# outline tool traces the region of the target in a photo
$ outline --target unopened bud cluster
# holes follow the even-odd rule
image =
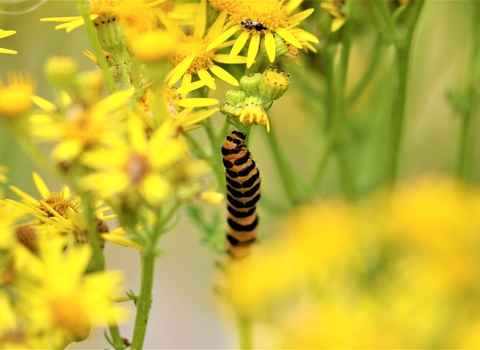
[[[243,76],[240,80],[240,90],[229,90],[226,94],[226,100],[220,109],[222,113],[231,118],[237,118],[244,124],[249,125],[254,124],[261,125],[265,125],[269,131],[269,123],[265,108],[271,104],[275,100],[279,99],[285,92],[290,84],[291,80],[288,74],[283,71],[279,72],[275,67],[270,67],[262,73],[254,73]]]

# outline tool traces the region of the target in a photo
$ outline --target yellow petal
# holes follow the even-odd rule
[[[224,69],[218,66],[214,65],[212,65],[209,70],[219,78],[228,83],[235,86],[239,86],[239,84],[235,77],[228,72]]]
[[[294,31],[296,38],[302,41],[307,41],[315,43],[319,43],[319,41],[317,37],[312,34],[307,32],[303,30]]]
[[[328,2],[322,2],[320,5],[320,7],[328,10],[335,10],[336,8],[337,7],[333,4]]]
[[[14,50],[4,48],[0,48],[0,53],[5,54],[17,54],[18,52]]]
[[[243,31],[237,39],[229,54],[230,58],[233,58],[238,55],[245,45],[250,35],[251,34],[247,31]]]
[[[20,197],[25,200],[35,205],[39,204],[38,203],[38,201],[34,198],[18,188],[14,186],[9,186],[10,189],[14,192]]]
[[[116,234],[112,234],[108,233],[109,234],[102,234],[101,237],[106,241],[112,242],[127,247],[131,247],[138,250],[143,250],[143,246],[134,241],[127,237]]]
[[[48,196],[51,192],[46,185],[42,178],[35,172],[33,172],[32,175],[36,186],[38,191],[43,198],[47,198]]]
[[[213,109],[212,109],[201,111],[202,112],[191,113],[184,118],[182,118],[182,126],[188,126],[196,123],[209,117],[215,113],[220,110],[217,108]]]
[[[166,179],[162,177],[157,175],[149,174],[145,178],[140,185],[138,189],[140,193],[150,204],[154,205],[159,204],[165,200],[169,197],[172,191],[170,184]]]
[[[181,87],[188,86],[190,83],[191,85],[192,78],[192,74],[190,73],[185,73],[182,78]],[[182,93],[178,91],[178,89],[177,88],[176,93],[181,94],[181,99],[186,98],[187,95],[189,91],[186,91]],[[192,91],[191,89],[190,91]]]
[[[255,33],[252,37],[250,43],[247,55],[247,68],[251,67],[254,62],[258,52],[260,39],[260,35],[259,33]]]
[[[173,35],[177,37],[183,35],[183,33],[179,26],[166,15],[162,10],[156,8],[156,12],[161,21],[164,25],[166,29],[172,33]]]
[[[3,38],[8,37],[15,34],[17,32],[13,30],[4,30],[0,29],[0,39]]]
[[[216,90],[216,86],[215,81],[212,81],[212,76],[204,69],[202,69],[197,72],[197,73],[199,77],[205,84],[206,85],[213,90]]]
[[[288,12],[289,13],[290,13],[298,7],[303,1],[304,0],[292,0],[285,5],[285,6]]]
[[[271,63],[273,63],[275,59],[276,48],[274,36],[271,32],[267,32],[266,34],[265,32],[265,45],[268,57]]]
[[[174,85],[187,71],[193,61],[195,57],[195,54],[191,54],[183,59],[182,62],[177,65],[165,78],[169,85]]]
[[[214,23],[211,27],[206,37],[212,39],[216,38],[220,35],[227,15],[227,11],[223,10],[219,15]]]
[[[185,98],[187,99],[182,99],[178,101],[178,105],[182,107],[203,107],[212,106],[217,104],[220,102],[216,99],[212,98]]]
[[[298,40],[291,32],[283,28],[278,28],[276,32],[278,35],[296,47],[301,49],[302,47],[301,43]]]
[[[207,46],[206,51],[209,51],[215,48],[224,42],[229,38],[236,32],[238,31],[238,29],[235,25],[235,27],[232,27],[220,35],[215,39]]]
[[[99,114],[104,115],[126,105],[127,102],[131,97],[135,91],[133,88],[132,89],[124,90],[116,92],[97,103],[94,107],[94,112]]]
[[[201,1],[198,7],[196,19],[195,23],[194,34],[198,37],[202,38],[204,36],[206,27],[206,0],[201,0]]]
[[[67,32],[71,32],[74,29],[84,24],[84,22],[83,18],[80,17],[75,20],[60,24],[54,27],[55,31],[56,30],[66,29]]]
[[[57,106],[54,104],[38,96],[31,96],[31,99],[33,103],[43,110],[47,112],[51,112],[52,113],[57,111]]]
[[[220,63],[233,64],[243,64],[247,62],[247,58],[244,56],[236,56],[232,58],[231,59],[230,55],[222,54],[216,54],[213,59],[215,61]]]
[[[66,140],[61,142],[56,145],[52,151],[52,157],[58,162],[68,161],[74,159],[82,152],[83,148],[83,144],[78,140]]]
[[[290,23],[298,23],[302,21],[311,15],[314,11],[314,10],[315,9],[311,8],[301,12],[290,17]]]
[[[182,82],[182,86],[176,89],[175,92],[181,94],[185,94],[189,92],[205,86],[205,82],[201,81],[203,80],[198,80],[198,81],[184,85]],[[212,78],[212,81],[214,81],[214,78]]]
[[[336,32],[338,30],[342,27],[346,20],[346,18],[344,17],[340,18],[336,18],[332,21],[331,30],[332,32]]]

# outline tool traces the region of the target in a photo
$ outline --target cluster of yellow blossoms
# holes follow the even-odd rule
[[[244,96],[237,99],[231,109],[221,108],[234,125],[261,124],[270,127],[266,112],[271,103],[284,93],[290,82],[289,76],[272,68],[258,74],[264,57],[271,63],[280,58],[296,62],[298,50],[315,51],[311,43],[319,42],[315,36],[300,28],[301,23],[314,9],[296,12],[302,1],[201,1],[193,3],[166,1],[93,0],[77,2],[81,17],[43,18],[42,22],[61,22],[55,28],[68,31],[84,25],[94,50],[84,52],[100,69],[79,73],[77,61],[69,57],[54,56],[45,63],[46,78],[54,89],[54,100],[50,101],[36,95],[35,79],[24,73],[12,73],[5,83],[0,82],[0,117],[3,125],[10,130],[35,160],[69,184],[57,192],[50,191],[38,174],[32,175],[42,199],[37,199],[14,186],[9,187],[21,200],[4,199],[0,204],[0,347],[17,348],[59,348],[86,338],[92,325],[115,325],[126,319],[125,311],[112,301],[119,298],[134,299],[139,312],[131,347],[141,349],[150,305],[151,275],[142,278],[141,294],[122,297],[118,288],[123,276],[117,271],[106,271],[102,249],[106,240],[138,249],[144,261],[141,266],[148,272],[148,265],[159,252],[156,246],[159,237],[168,230],[171,219],[182,204],[192,205],[197,200],[218,204],[224,196],[215,190],[214,178],[205,177],[212,167],[218,173],[219,159],[218,140],[223,139],[228,128],[226,120],[219,136],[208,118],[218,111],[219,100],[207,96],[220,82],[240,87]],[[189,133],[203,126],[207,129],[212,149],[207,151]],[[250,74],[240,79],[225,69],[225,65],[244,65]],[[124,346],[113,331],[109,340],[116,348]],[[106,221],[115,217],[120,227],[110,231]],[[1,30],[0,39],[16,33]],[[8,181],[1,167],[0,182]],[[12,50],[0,49],[0,53],[17,53]],[[250,77],[259,83],[254,88]],[[114,214],[104,215],[110,209]]]

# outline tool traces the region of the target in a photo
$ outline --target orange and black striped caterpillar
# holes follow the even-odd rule
[[[246,136],[239,131],[234,131],[228,135],[222,148],[223,162],[226,169],[227,195],[227,221],[228,225],[226,234],[227,238],[227,251],[232,258],[236,259],[240,259],[249,254],[252,245],[256,239],[257,234],[258,216],[256,212],[256,204],[260,198],[260,174],[253,159],[244,142]]]

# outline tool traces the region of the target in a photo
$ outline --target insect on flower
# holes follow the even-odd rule
[[[254,30],[259,31],[268,29],[260,23],[256,21],[254,21],[250,19],[246,19],[241,21],[241,25],[246,29]]]

